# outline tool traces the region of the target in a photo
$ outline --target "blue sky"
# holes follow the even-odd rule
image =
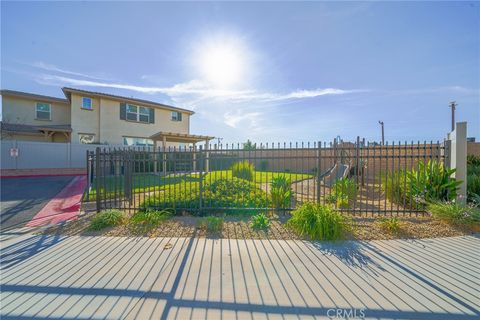
[[[339,135],[345,139],[353,139],[358,135],[369,140],[380,140],[379,120],[385,121],[386,140],[441,140],[450,128],[450,100],[458,101],[457,121],[469,121],[468,136],[480,137],[480,3],[476,2],[353,2],[303,2],[222,3],[94,2],[1,2],[1,88],[62,97],[61,85],[146,99],[192,109],[196,112],[191,121],[191,133],[224,137],[224,141],[236,142],[248,139],[265,142],[290,141],[328,141]]]

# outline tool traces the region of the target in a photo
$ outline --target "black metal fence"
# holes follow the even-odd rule
[[[89,189],[85,199],[89,201],[96,201],[97,210],[116,208],[124,210],[155,209],[174,209],[178,214],[184,212],[199,214],[222,211],[233,212],[269,210],[290,211],[306,201],[332,205],[339,210],[357,215],[372,214],[412,215],[424,212],[424,190],[419,190],[418,181],[414,180],[415,175],[424,178],[448,167],[448,160],[445,156],[448,145],[439,142],[395,143],[380,145],[368,145],[358,138],[356,142],[310,143],[281,144],[277,143],[257,144],[246,151],[241,144],[212,145],[208,148],[173,148],[163,149],[143,148],[115,149],[97,148],[95,152],[87,152],[89,179]]]

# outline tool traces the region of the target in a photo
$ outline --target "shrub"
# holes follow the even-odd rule
[[[379,221],[381,228],[390,232],[394,233],[398,233],[400,229],[400,222],[397,217],[394,217],[390,218],[384,218]]]
[[[349,227],[348,219],[338,212],[329,206],[326,206],[313,203],[306,203],[292,212],[292,218],[287,223],[287,225],[300,235],[310,237],[311,239],[326,240],[333,240],[340,239]]]
[[[480,206],[480,158],[472,155],[467,156],[467,198],[468,202],[473,203]]]
[[[231,169],[232,173],[233,176],[238,178],[250,181],[254,180],[255,173],[255,169],[253,164],[246,160],[242,161],[236,162],[232,165]]]
[[[119,225],[124,222],[125,219],[122,211],[113,209],[109,210],[105,210],[98,213],[93,217],[90,223],[89,230],[100,230],[105,228],[114,226]]]
[[[290,207],[292,194],[293,194],[291,187],[291,181],[284,176],[277,176],[272,178],[271,183],[271,188],[270,193],[273,207],[278,208],[286,208]]]
[[[422,207],[427,203],[435,201],[448,201],[456,198],[456,192],[460,182],[451,177],[455,170],[446,168],[443,163],[435,160],[431,160],[426,164],[420,160],[417,165],[418,169],[401,170],[389,173],[382,177],[382,188],[385,193],[387,198],[392,202],[402,205],[403,204]]]
[[[449,202],[437,202],[429,204],[427,209],[432,215],[435,218],[456,224],[462,224],[476,222],[480,222],[480,208],[476,207],[472,205],[465,205],[457,203]]]
[[[132,216],[131,221],[134,223],[139,223],[143,224],[148,227],[153,227],[157,226],[162,222],[168,219],[169,219],[172,214],[172,212],[168,210],[160,210],[160,211],[152,209],[146,209],[148,210],[143,210],[136,213]]]
[[[242,179],[234,178],[220,178],[205,183],[202,195],[201,204],[203,208],[267,208],[269,205],[269,200],[266,192],[259,188],[253,183]],[[182,208],[193,211],[199,208],[200,200],[199,183],[181,183],[166,187],[164,192],[152,196],[148,196],[140,205],[141,210],[143,211],[149,208],[153,209],[172,208]]]
[[[332,186],[330,195],[325,199],[329,203],[335,203],[338,208],[348,208],[351,203],[356,200],[357,192],[357,185],[354,179],[345,178],[341,178],[336,181]]]
[[[471,203],[472,205],[480,208],[480,195],[473,193],[475,194],[470,194],[468,199]]]
[[[480,166],[480,156],[471,155],[467,155],[467,165]]]
[[[265,208],[269,206],[269,201],[266,192],[259,188],[253,183],[241,179],[235,178],[228,179],[220,178],[206,185],[203,197],[204,201],[204,207],[215,207],[260,208]]]
[[[468,200],[473,201],[480,196],[480,175],[470,174],[467,177],[467,188]]]
[[[252,216],[251,221],[251,225],[254,230],[266,230],[268,229],[270,225],[270,221],[268,217],[263,213],[259,213],[259,214]]]
[[[223,218],[211,216],[207,217],[203,217],[199,222],[199,227],[204,228],[209,232],[214,232],[216,233],[221,231],[223,226],[223,222],[224,222]]]

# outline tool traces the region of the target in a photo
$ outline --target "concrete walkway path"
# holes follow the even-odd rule
[[[195,238],[136,238],[35,236],[27,235],[1,236],[1,320],[14,319],[316,319],[326,318],[407,319],[480,319],[480,238],[473,237],[361,242],[345,242],[341,244],[331,244],[295,241],[259,240],[222,240]]]

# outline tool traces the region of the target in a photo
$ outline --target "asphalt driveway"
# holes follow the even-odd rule
[[[1,185],[0,200],[1,204],[0,215],[0,231],[4,231],[16,227],[22,227],[34,217],[45,205],[69,183],[74,178],[71,176],[54,176],[50,177],[9,178],[1,179]]]

